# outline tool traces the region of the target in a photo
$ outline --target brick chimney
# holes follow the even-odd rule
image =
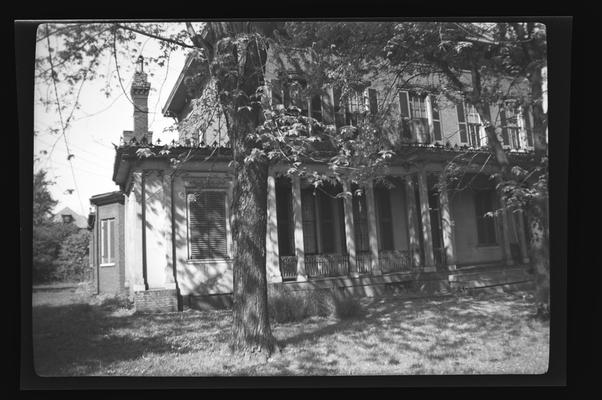
[[[152,132],[148,132],[148,96],[151,84],[147,80],[147,75],[143,69],[144,60],[142,56],[139,56],[130,91],[132,101],[134,105],[133,120],[134,118],[134,131],[123,131],[123,140],[125,144],[129,144],[134,137],[139,144],[145,138],[148,144],[152,144]]]

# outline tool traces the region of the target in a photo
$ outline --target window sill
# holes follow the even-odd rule
[[[224,258],[204,259],[188,259],[187,258],[186,263],[191,264],[204,264],[220,262],[231,262],[232,258],[227,257],[229,258]]]
[[[115,263],[104,263],[106,264],[101,264],[98,266],[103,267],[111,267],[115,266]]]

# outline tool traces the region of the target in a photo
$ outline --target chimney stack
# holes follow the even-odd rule
[[[152,132],[148,132],[148,96],[150,89],[150,84],[147,80],[147,74],[143,71],[144,59],[139,55],[130,91],[132,101],[134,104],[134,110],[133,114],[134,120],[134,131],[123,131],[123,140],[126,145],[130,144],[131,140],[135,138],[139,145],[145,137],[147,144],[152,144]]]

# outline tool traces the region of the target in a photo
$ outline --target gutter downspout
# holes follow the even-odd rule
[[[146,247],[146,201],[145,178],[145,170],[142,170],[141,177],[141,203],[142,211],[141,209],[142,227],[142,268],[145,290],[148,290],[149,288],[147,276],[147,270]]]
[[[183,311],[183,300],[180,294],[180,290],[177,277],[177,270],[176,247],[175,220],[175,207],[174,203],[175,199],[174,192],[174,187],[175,171],[170,177],[171,214],[171,228],[172,250],[172,264],[174,280],[176,288],[176,292],[177,304],[178,311]]]
[[[95,205],[96,209],[96,214],[95,223],[96,227],[95,232],[96,230],[95,251],[96,277],[96,294],[100,294],[100,266],[99,268],[100,262],[100,253],[101,249],[99,245],[101,239],[100,234],[100,230],[99,209],[98,205]]]

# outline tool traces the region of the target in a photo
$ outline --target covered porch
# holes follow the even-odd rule
[[[299,282],[346,277],[356,278],[388,275],[454,271],[458,266],[479,264],[468,257],[465,248],[471,246],[460,241],[460,249],[456,248],[454,212],[462,219],[462,206],[465,202],[436,189],[437,172],[424,169],[410,173],[397,174],[387,177],[388,184],[371,182],[358,193],[356,185],[345,182],[336,186],[314,187],[298,177],[284,177],[272,172],[268,179],[268,225],[266,241],[266,256],[268,282]],[[528,262],[526,242],[522,218],[505,213],[496,219],[495,226],[499,259],[494,260],[497,264],[514,265]],[[352,197],[336,196],[342,192],[352,192]]]

